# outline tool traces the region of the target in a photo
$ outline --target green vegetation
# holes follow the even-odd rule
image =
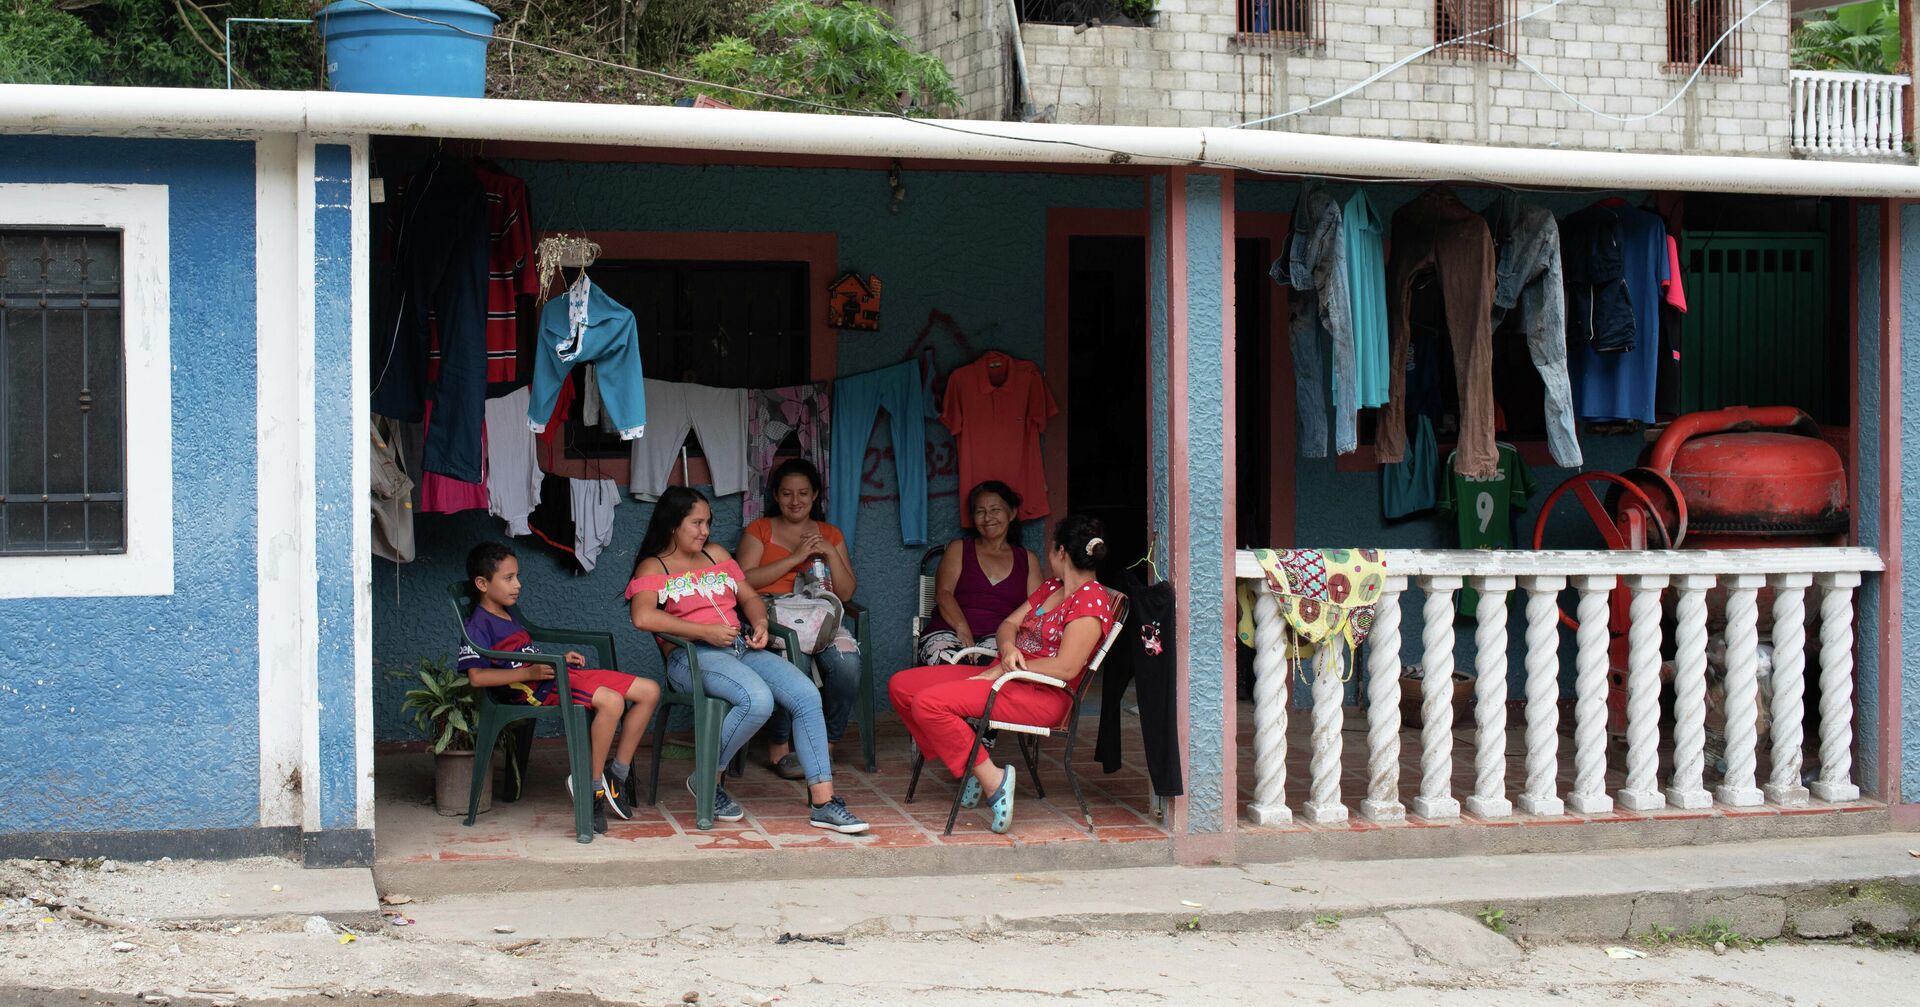
[[[92,84],[179,87],[225,87],[226,71],[223,54],[225,19],[235,17],[303,18],[310,15],[306,0],[235,0],[203,6],[188,0],[0,0],[0,81],[17,83]],[[303,26],[245,25],[234,37],[234,86],[301,89],[319,86],[320,50],[311,30]]]
[[[821,5],[808,0],[780,0],[775,6],[747,18],[748,35],[726,35],[693,58],[697,78],[779,96],[864,111],[923,112],[959,103],[949,73],[937,57],[913,52],[906,40],[894,30],[889,16],[876,8],[853,0]],[[810,107],[801,102],[762,98],[718,88],[695,87],[694,91],[738,106],[803,110]]]
[[[1505,934],[1509,927],[1506,910],[1489,904],[1475,914],[1481,923],[1497,934]]]
[[[1791,64],[1798,69],[1847,71],[1878,74],[1896,73],[1900,57],[1899,20],[1894,0],[1871,0],[1827,12],[1802,22],[1792,35]]]
[[[1764,946],[1766,940],[1748,936],[1733,930],[1726,920],[1714,918],[1685,931],[1659,924],[1653,924],[1642,940],[1649,945],[1666,947],[1677,946],[1691,946],[1711,950],[1718,946],[1731,950],[1757,949]]]

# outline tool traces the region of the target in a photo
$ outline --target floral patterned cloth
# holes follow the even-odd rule
[[[811,462],[823,473],[828,471],[831,424],[831,383],[816,383],[782,388],[748,390],[748,462],[754,481],[743,499],[743,522],[750,522],[764,513],[764,484],[776,464],[779,448],[789,435],[796,436],[801,456]]]
[[[1283,614],[1297,638],[1315,643],[1339,637],[1355,648],[1366,639],[1373,625],[1374,608],[1385,586],[1386,566],[1380,551],[1370,549],[1291,549],[1283,550],[1255,550],[1255,557],[1265,575],[1265,589],[1277,597]]]
[[[1059,656],[1066,626],[1071,622],[1083,617],[1094,617],[1100,621],[1102,640],[1113,624],[1114,612],[1106,589],[1096,581],[1088,582],[1052,609],[1043,608],[1044,602],[1063,587],[1062,580],[1056,578],[1046,580],[1027,601],[1033,607],[1016,631],[1015,646],[1027,658],[1046,658]]]

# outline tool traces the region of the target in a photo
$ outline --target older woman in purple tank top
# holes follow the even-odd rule
[[[949,655],[973,646],[996,650],[996,630],[1041,585],[1042,571],[1029,552],[1011,541],[1017,536],[1016,516],[1022,498],[1002,481],[986,481],[972,488],[966,501],[974,524],[974,535],[948,543],[936,577],[937,603],[935,617],[918,642],[917,654],[920,665],[944,664]]]

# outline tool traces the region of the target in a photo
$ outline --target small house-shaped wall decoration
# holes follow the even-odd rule
[[[836,328],[875,331],[879,330],[879,319],[881,282],[876,275],[863,278],[848,270],[830,285],[828,307],[830,324]]]

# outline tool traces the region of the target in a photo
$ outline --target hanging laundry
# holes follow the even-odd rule
[[[667,489],[689,431],[697,433],[716,496],[740,494],[749,490],[748,444],[748,391],[741,389],[717,388],[693,384],[649,380],[645,381],[650,423],[648,435],[631,443],[630,491],[641,500],[655,500]]]
[[[1564,280],[1571,342],[1602,354],[1630,352],[1636,342],[1635,319],[1631,293],[1626,278],[1618,212],[1604,205],[1597,205],[1568,216],[1561,224]]]
[[[1455,518],[1460,549],[1501,550],[1510,548],[1514,545],[1513,518],[1525,510],[1529,499],[1537,489],[1530,471],[1515,448],[1511,444],[1499,443],[1499,463],[1491,477],[1473,478],[1457,469],[1457,453],[1449,456],[1445,473],[1440,483],[1438,510]],[[1459,613],[1465,616],[1475,615],[1478,594],[1467,587],[1460,594]]]
[[[528,520],[531,535],[557,552],[565,555],[569,561],[577,565],[578,561],[575,544],[578,528],[573,518],[573,498],[570,478],[549,474],[542,475],[539,502]]]
[[[1333,438],[1335,453],[1346,454],[1357,450],[1355,340],[1342,208],[1320,185],[1307,181],[1296,204],[1286,254],[1271,265],[1269,274],[1277,284],[1292,287],[1296,294],[1289,298],[1291,343],[1296,379],[1299,453],[1304,458],[1327,457],[1328,427],[1328,391],[1332,393]]]
[[[1354,336],[1356,404],[1359,408],[1377,408],[1387,403],[1390,387],[1389,364],[1390,346],[1386,296],[1384,253],[1385,226],[1364,189],[1357,189],[1341,209]]]
[[[1131,683],[1137,708],[1146,766],[1154,794],[1161,797],[1181,796],[1184,792],[1179,726],[1176,660],[1178,649],[1175,620],[1177,605],[1173,586],[1165,581],[1149,584],[1132,572],[1125,572],[1120,586],[1130,600],[1130,615],[1101,669],[1101,695],[1116,699],[1101,705],[1095,757],[1107,774],[1117,772],[1122,764],[1122,733],[1126,704],[1118,701]]]
[[[1410,306],[1415,280],[1428,271],[1435,273],[1441,288],[1448,332],[1454,355],[1455,384],[1459,397],[1461,470],[1471,475],[1489,477],[1497,466],[1493,426],[1491,310],[1494,290],[1494,258],[1491,235],[1484,220],[1465,207],[1448,187],[1433,187],[1393,214],[1392,248],[1388,266],[1389,323],[1392,339],[1390,400],[1379,415],[1376,450],[1380,462],[1401,462],[1406,451],[1405,372],[1410,334]]]
[[[420,485],[421,497],[419,510],[423,513],[454,513],[488,507],[484,451],[485,433],[483,421],[481,433],[483,455],[479,479],[471,482],[457,479],[432,471],[423,473]],[[426,408],[424,429],[429,454],[434,440],[436,409],[430,402]]]
[[[379,286],[385,293],[373,324],[371,411],[410,423],[421,421],[430,396],[441,419],[426,441],[423,471],[470,483],[481,481],[481,434],[487,381],[488,213],[484,192],[470,169],[448,157],[438,156],[399,188],[388,207],[393,256],[391,273]],[[437,375],[428,383],[428,349],[436,338],[441,352]]]
[[[1489,211],[1488,222],[1496,244],[1496,278],[1492,324],[1497,329],[1508,311],[1518,309],[1532,360],[1544,386],[1545,425],[1549,449],[1557,465],[1567,468],[1580,468],[1583,460],[1574,424],[1571,387],[1567,371],[1565,292],[1558,225],[1551,213],[1542,207],[1521,203],[1517,195],[1505,192]]]
[[[1667,237],[1669,260],[1669,278],[1665,285],[1660,314],[1660,337],[1661,345],[1657,378],[1656,408],[1658,413],[1676,415],[1684,411],[1680,367],[1684,317],[1688,310],[1682,277],[1682,267],[1676,237],[1670,232]]]
[[[1576,330],[1571,369],[1578,417],[1602,421],[1627,420],[1649,423],[1656,421],[1656,394],[1659,348],[1659,315],[1664,286],[1671,277],[1665,225],[1658,215],[1628,205],[1623,201],[1609,201],[1569,217],[1569,222],[1614,220],[1628,315],[1634,338],[1621,352],[1603,352],[1595,341],[1581,341]],[[1594,304],[1593,311],[1611,312],[1622,306],[1610,302]],[[1617,330],[1621,325],[1621,319],[1603,314],[1601,323]]]
[[[1402,518],[1435,508],[1435,491],[1439,461],[1436,440],[1431,419],[1423,414],[1415,416],[1416,427],[1409,452],[1403,461],[1383,464],[1380,473],[1382,515],[1388,519]]]
[[[765,501],[761,492],[776,465],[779,449],[790,435],[796,440],[800,456],[812,463],[821,472],[829,472],[831,420],[831,385],[825,382],[774,389],[749,390],[747,432],[750,488],[743,498],[743,522],[750,522],[765,512]]]
[[[488,210],[489,230],[488,300],[486,329],[487,379],[489,383],[524,382],[526,377],[519,374],[519,315],[522,298],[531,299],[540,295],[534,261],[534,236],[527,185],[520,179],[477,164],[474,171],[484,192]]]
[[[904,545],[925,545],[927,536],[927,486],[923,386],[917,362],[909,361],[878,370],[836,380],[833,391],[832,445],[827,489],[828,519],[852,542],[861,500],[866,450],[880,412],[884,409],[888,415],[899,498],[900,525]],[[947,397],[950,404],[954,395],[951,377]],[[963,481],[967,472],[964,452],[961,467]]]
[[[601,426],[604,418],[599,394],[597,378],[594,365],[587,365],[580,374],[581,390],[581,421],[583,426],[591,428]]]
[[[615,480],[601,479],[570,479],[569,484],[573,522],[575,526],[574,547],[576,558],[584,571],[592,572],[602,551],[611,544],[614,524],[614,511],[621,501],[622,494]]]
[[[526,412],[527,388],[521,388],[505,396],[487,401],[487,495],[489,512],[507,522],[509,536],[530,535],[528,517],[539,504],[542,476],[538,460],[538,443],[535,436],[520,419]]]
[[[635,320],[632,312],[611,299],[583,272],[563,295],[549,300],[542,311],[528,421],[534,433],[544,432],[558,396],[560,383],[576,364],[595,363],[602,404],[627,441],[642,437],[647,419],[646,390]]]
[[[990,351],[971,364],[955,369],[948,377],[940,421],[955,436],[960,492],[965,494],[982,481],[1000,480],[1022,497],[1019,516],[1022,520],[1046,516],[1050,511],[1040,437],[1050,419],[1058,413],[1058,406],[1037,366],[997,351]],[[972,528],[972,516],[962,508],[961,526]]]
[[[407,474],[401,455],[401,433],[398,421],[377,415],[372,418],[371,431],[372,444],[370,493],[373,513],[372,532],[372,548],[376,556],[397,563],[411,562],[415,557],[412,492],[415,483]]]

